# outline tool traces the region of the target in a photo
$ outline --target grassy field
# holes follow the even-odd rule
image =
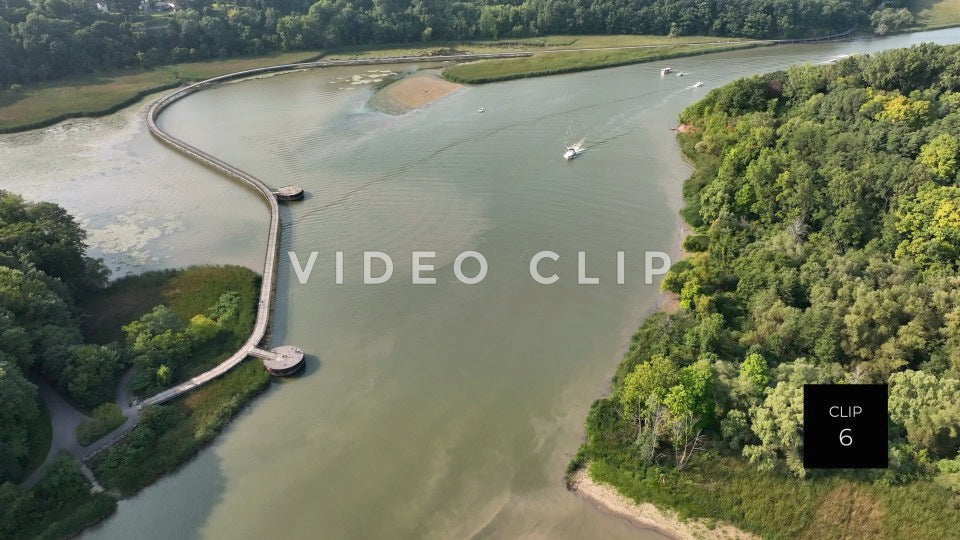
[[[456,43],[434,43],[417,45],[403,44],[372,47],[356,47],[337,49],[324,57],[328,59],[350,59],[383,57],[428,56],[444,54],[468,54],[566,49],[579,49],[613,47],[663,46],[723,41],[735,42],[744,40],[736,38],[722,38],[702,36],[690,36],[676,37],[644,35],[553,35],[541,37],[476,41]]]
[[[461,64],[447,68],[443,73],[444,77],[454,82],[476,84],[528,77],[551,75],[638,63],[757,46],[757,43],[694,45],[670,45],[657,47],[553,52],[542,52],[527,58],[513,58],[486,60]]]
[[[232,290],[240,292],[244,303],[251,308],[242,314],[237,324],[240,329],[252,328],[259,288],[259,277],[249,269],[232,266],[199,266],[181,270],[171,270],[157,271],[125,277],[114,282],[104,290],[81,300],[80,304],[85,317],[82,323],[82,329],[88,342],[106,344],[123,339],[122,326],[138,318],[160,304],[166,304],[186,322],[194,315],[209,309],[223,293]]]
[[[137,101],[147,94],[182,84],[245,69],[309,60],[318,57],[317,52],[298,52],[165,66],[146,71],[130,71],[86,76],[27,86],[18,91],[0,90],[0,133],[21,131],[45,126],[69,118],[104,115],[111,113]]]
[[[917,22],[920,28],[930,28],[943,27],[955,25],[960,25],[960,0],[915,0],[913,10]]]

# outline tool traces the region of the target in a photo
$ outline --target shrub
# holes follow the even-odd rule
[[[78,442],[84,446],[88,445],[109,433],[124,423],[126,419],[121,410],[115,403],[104,403],[93,410],[93,417],[81,423],[77,428],[76,433]]]

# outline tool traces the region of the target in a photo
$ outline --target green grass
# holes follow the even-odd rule
[[[98,455],[93,461],[92,466],[98,479],[109,489],[115,488],[126,494],[132,494],[153,482],[157,478],[179,467],[211,440],[242,407],[269,386],[270,377],[258,361],[248,360],[227,374],[169,405],[150,407],[162,419],[153,421],[145,411],[146,419],[120,444]]]
[[[268,55],[199,62],[175,64],[162,67],[158,69],[173,73],[182,81],[193,82],[234,72],[268,66],[311,61],[321,57],[322,53],[318,51],[277,53]]]
[[[237,291],[242,295],[242,305],[249,307],[239,315],[235,334],[244,334],[252,328],[255,317],[255,309],[259,295],[259,277],[250,269],[234,266],[200,266],[179,270],[155,271],[121,278],[95,294],[81,299],[80,306],[85,315],[81,326],[86,340],[93,343],[104,344],[123,341],[122,326],[138,318],[160,304],[165,304],[173,310],[185,321],[211,307],[224,292]]]
[[[913,10],[920,29],[928,29],[960,25],[960,0],[915,0]]]
[[[711,45],[671,45],[659,47],[627,49],[614,49],[577,52],[542,52],[526,58],[513,58],[486,60],[461,64],[447,68],[443,73],[444,77],[452,81],[461,83],[478,84],[529,77],[551,75],[588,70],[709,53],[756,46],[756,43]]]
[[[723,41],[735,42],[744,40],[737,38],[722,38],[703,36],[689,36],[675,37],[648,35],[552,35],[551,36],[460,42],[433,42],[425,44],[390,44],[386,45],[347,47],[335,50],[324,57],[328,59],[345,59],[416,56],[427,56],[443,54],[470,54],[525,51],[534,50],[551,50],[572,48],[663,46]]]
[[[300,52],[163,66],[151,70],[123,71],[85,76],[26,86],[18,91],[0,90],[0,133],[17,132],[46,126],[70,118],[100,116],[114,112],[139,100],[148,94],[189,82],[246,69],[308,60],[318,57],[318,52]]]
[[[136,101],[149,93],[178,85],[179,81],[172,72],[161,70],[143,72],[85,76],[25,87],[17,92],[6,90],[0,92],[0,132],[21,131],[47,125],[69,118],[108,114]]]
[[[601,460],[590,463],[589,474],[596,480],[614,485],[626,496],[638,502],[647,502],[677,511],[682,518],[702,518],[722,520],[766,538],[895,538],[960,538],[960,512],[957,508],[957,495],[931,481],[918,481],[902,486],[880,485],[840,474],[803,480],[776,474],[760,472],[742,460],[708,455],[701,459],[682,474],[666,469],[641,469],[612,465]]]
[[[255,322],[261,277],[247,268],[235,266],[198,266],[180,270],[157,271],[121,278],[102,291],[82,299],[80,304],[85,316],[81,327],[88,342],[104,344],[124,341],[122,327],[161,304],[169,306],[185,324],[195,315],[207,313],[224,292],[239,292],[241,309],[232,326],[224,328],[215,338],[194,349],[191,354],[174,372],[172,384],[188,379],[215,366],[234,353],[249,336]],[[149,395],[165,388],[152,387],[145,390],[143,395]]]

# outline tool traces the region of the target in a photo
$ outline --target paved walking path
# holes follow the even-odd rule
[[[81,471],[93,485],[95,489],[101,489],[89,468],[85,465],[84,461],[115,442],[139,422],[139,409],[131,404],[129,397],[129,385],[133,375],[133,369],[129,369],[122,377],[118,385],[115,401],[126,418],[126,422],[108,434],[87,446],[81,446],[76,438],[76,430],[79,425],[90,417],[70,404],[51,386],[45,380],[37,382],[40,396],[44,401],[49,411],[52,428],[52,440],[46,459],[21,485],[25,487],[33,487],[42,478],[46,468],[60,452],[68,452],[80,462]]]
[[[52,437],[50,447],[45,460],[21,485],[32,488],[42,477],[46,468],[61,451],[66,451],[72,453],[76,444],[76,428],[89,417],[75,408],[62,397],[45,381],[38,381],[37,384],[40,396],[44,401],[48,410],[52,427]]]

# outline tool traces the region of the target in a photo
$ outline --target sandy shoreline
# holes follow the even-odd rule
[[[442,98],[460,89],[462,85],[448,81],[431,72],[423,71],[410,75],[388,85],[377,92],[371,100],[372,104],[388,111],[398,113],[403,113],[418,109]]]
[[[676,513],[669,510],[663,510],[650,503],[638,504],[621,494],[613,486],[597,482],[590,477],[587,468],[582,468],[571,475],[569,485],[570,489],[597,506],[603,511],[628,520],[640,528],[651,529],[678,540],[694,540],[710,538],[737,540],[760,540],[759,537],[723,522],[712,522],[701,519],[681,520]]]

